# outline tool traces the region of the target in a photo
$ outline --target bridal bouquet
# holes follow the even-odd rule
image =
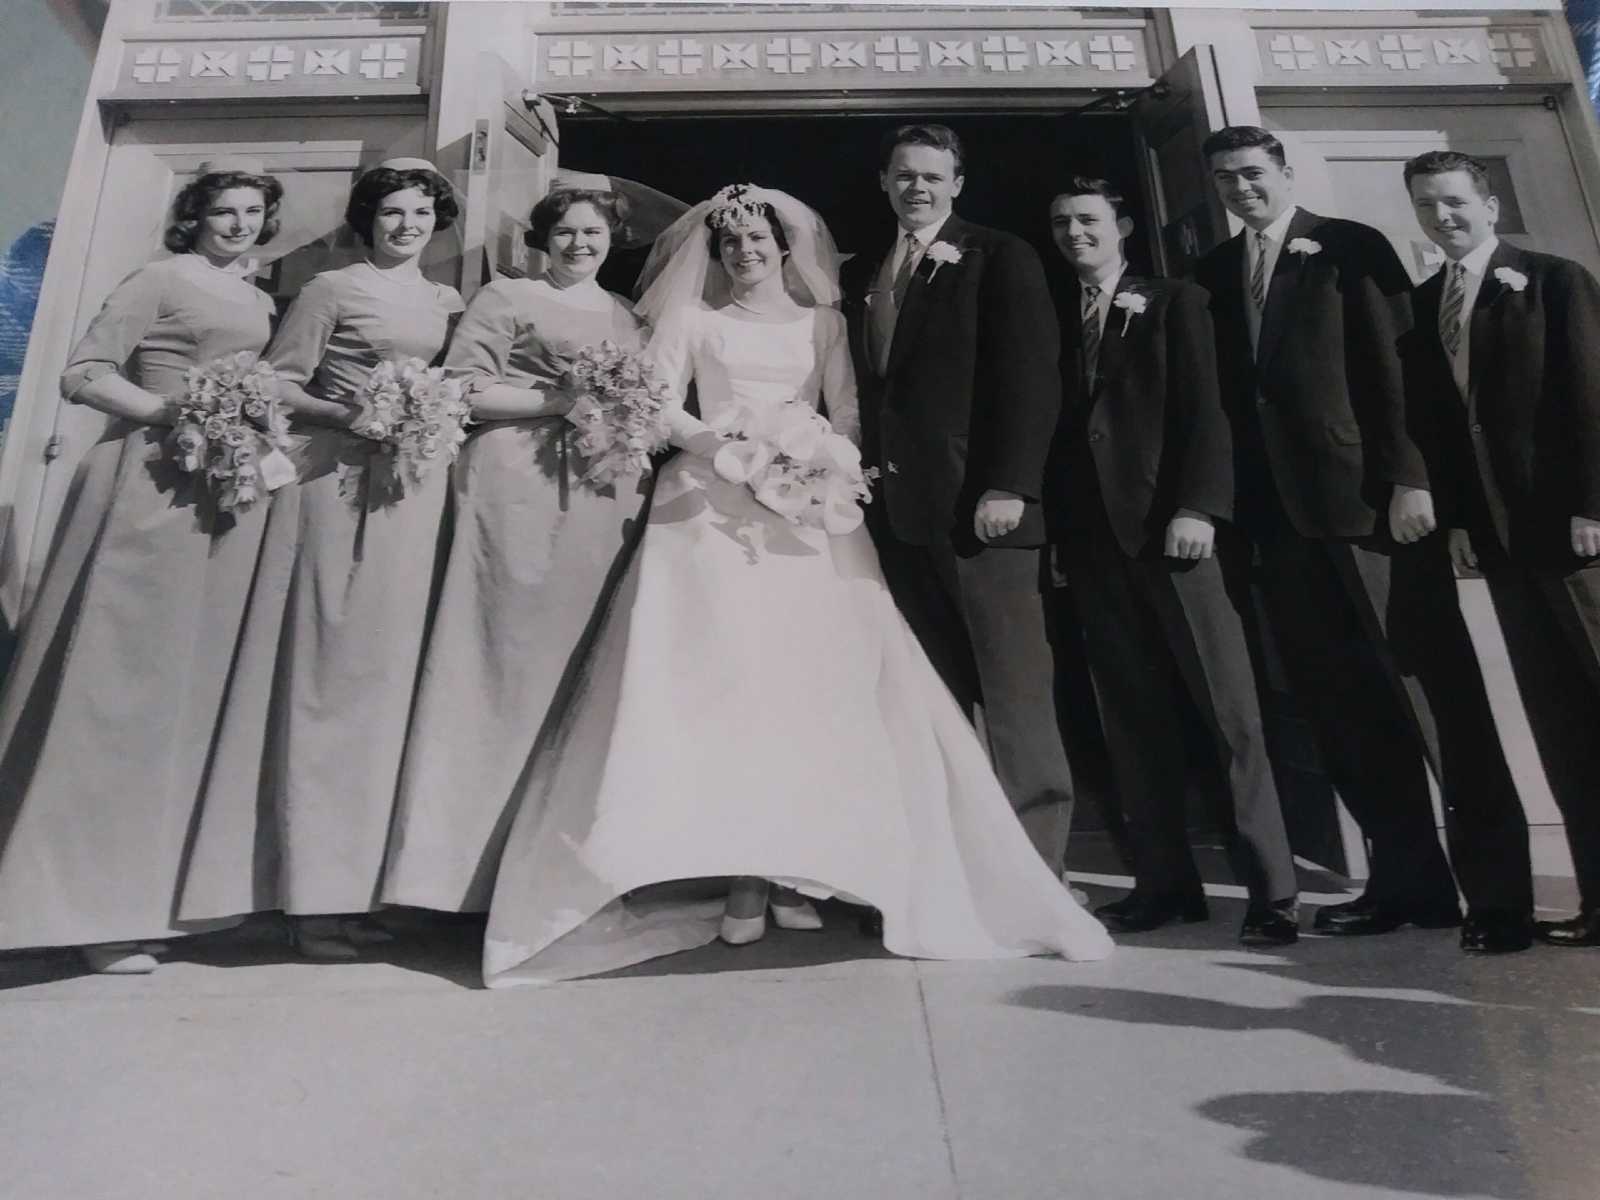
[[[465,427],[472,414],[460,381],[447,375],[442,367],[430,367],[418,357],[379,363],[368,376],[358,396],[359,411],[351,424],[352,432],[379,443],[393,469],[395,491],[403,495],[407,483],[419,484],[441,459],[453,460],[466,436]]]
[[[864,518],[861,506],[870,501],[870,480],[876,477],[876,469],[862,470],[859,449],[848,439],[837,433],[822,415],[802,401],[793,400],[763,411],[741,408],[712,423],[712,427],[732,440],[718,451],[712,463],[719,476],[732,483],[747,485],[757,501],[792,523],[808,525],[838,536],[859,528]]]
[[[576,399],[567,419],[578,428],[577,447],[589,464],[582,479],[602,487],[623,476],[639,475],[651,470],[650,456],[667,445],[668,429],[665,413],[668,398],[665,385],[642,356],[625,350],[608,340],[579,350],[567,369],[566,382]]]
[[[289,423],[277,397],[274,368],[252,352],[242,352],[189,368],[186,388],[169,441],[175,463],[183,473],[202,476],[211,489],[218,509],[225,512],[246,511],[263,496],[295,478],[294,467],[282,450]]]

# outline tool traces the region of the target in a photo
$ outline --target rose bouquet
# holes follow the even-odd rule
[[[651,470],[650,456],[666,446],[669,432],[665,414],[668,397],[666,387],[643,357],[607,341],[580,349],[567,368],[566,383],[576,397],[567,419],[578,428],[577,448],[589,464],[582,479],[601,487],[623,476],[639,475]]]
[[[465,437],[472,412],[460,381],[447,375],[442,367],[430,367],[417,357],[379,363],[369,374],[357,398],[359,409],[351,424],[352,432],[379,443],[391,466],[393,490],[403,496],[408,484],[420,484],[440,461],[454,460]]]
[[[294,468],[282,450],[289,423],[278,399],[274,369],[252,352],[242,352],[189,368],[186,393],[180,403],[169,442],[177,468],[188,474],[201,475],[211,489],[217,508],[223,512],[246,511],[264,495],[294,479]]]
[[[747,485],[757,501],[792,523],[816,527],[836,536],[850,533],[860,526],[864,517],[861,506],[871,501],[869,481],[877,476],[876,469],[862,469],[859,450],[850,440],[835,431],[825,417],[803,402],[797,400],[759,411],[748,408],[735,409],[711,425],[730,440],[717,453],[712,463],[719,476],[732,483]]]

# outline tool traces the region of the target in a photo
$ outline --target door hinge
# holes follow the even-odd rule
[[[60,434],[54,434],[46,442],[43,449],[43,455],[44,461],[49,462],[59,457],[62,452],[64,440]]]

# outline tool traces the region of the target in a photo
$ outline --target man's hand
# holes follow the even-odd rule
[[[1393,490],[1389,511],[1390,531],[1394,541],[1401,544],[1410,544],[1418,541],[1434,531],[1437,527],[1432,496],[1430,490],[1402,485],[1396,485]]]
[[[1455,567],[1463,571],[1477,571],[1478,561],[1468,533],[1465,529],[1453,528],[1448,531],[1447,542],[1451,560]]]
[[[1213,554],[1215,529],[1212,519],[1205,514],[1181,507],[1166,528],[1164,552],[1166,556],[1179,559],[1195,560],[1211,558]]]
[[[1576,555],[1587,558],[1600,555],[1600,522],[1581,516],[1573,516],[1570,521],[1570,534],[1572,549]]]
[[[1002,537],[1014,531],[1020,525],[1025,509],[1025,502],[1020,495],[996,489],[989,489],[983,493],[977,505],[974,517],[974,530],[979,539],[986,542]]]

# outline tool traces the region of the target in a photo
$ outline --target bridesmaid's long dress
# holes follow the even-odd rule
[[[268,531],[262,585],[270,596],[281,595],[280,572],[288,578],[287,604],[254,606],[250,649],[273,665],[274,688],[225,727],[219,740],[217,782],[207,797],[181,910],[186,919],[274,909],[301,915],[368,911],[376,906],[414,690],[432,600],[449,473],[444,459],[400,497],[381,485],[389,470],[374,442],[334,428],[319,427],[297,439],[298,484],[283,490]],[[400,280],[363,262],[316,276],[294,301],[267,353],[278,372],[320,399],[353,405],[369,373],[383,360],[436,359],[462,302],[454,289],[422,279]]]
[[[428,648],[407,753],[383,900],[447,911],[486,911],[506,829],[548,710],[563,706],[571,664],[581,661],[641,533],[654,479],[649,476],[598,489],[580,481],[585,467],[574,446],[573,428],[564,417],[489,422],[472,435],[454,469],[454,532],[442,593]],[[559,381],[569,358],[581,347],[608,340],[633,350],[643,343],[642,325],[623,302],[594,286],[561,290],[536,279],[496,281],[476,295],[452,343],[447,365],[477,381],[543,388]]]
[[[0,702],[0,948],[88,944],[169,936],[191,930],[174,916],[196,810],[205,786],[218,723],[236,696],[270,688],[270,681],[235,669],[248,606],[283,602],[252,588],[272,499],[237,514],[217,514],[204,491],[173,467],[165,444],[168,428],[116,422],[82,460],[62,514],[49,561]],[[188,253],[142,267],[116,288],[71,354],[61,384],[69,400],[89,381],[115,370],[157,395],[183,396],[187,369],[227,354],[262,350],[270,335],[271,299],[243,278]]]

